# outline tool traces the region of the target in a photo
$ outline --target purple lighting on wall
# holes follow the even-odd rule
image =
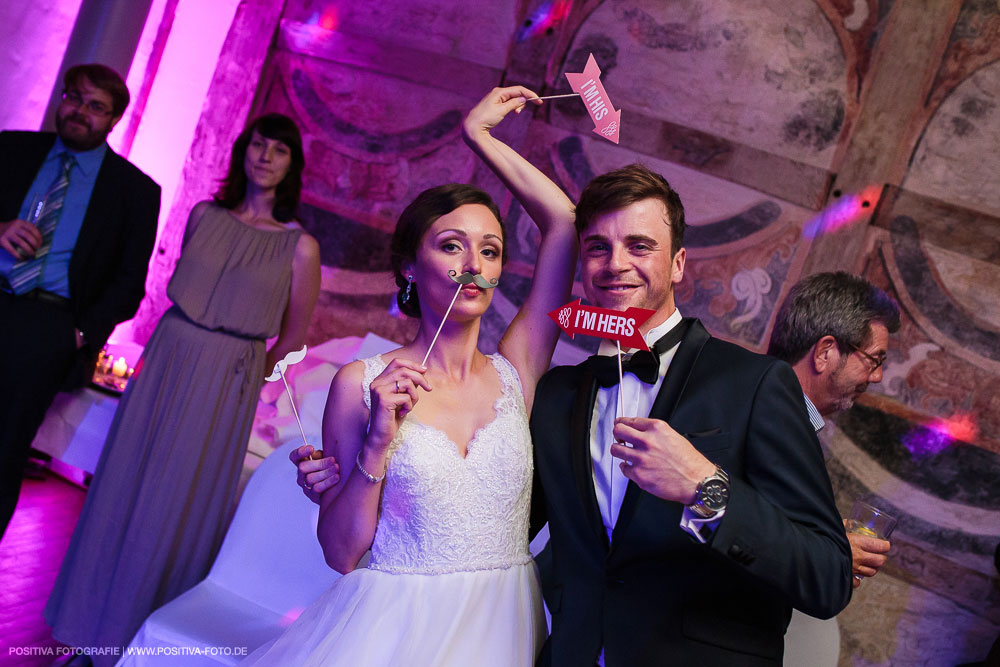
[[[315,11],[306,23],[312,25],[316,25],[325,30],[336,31],[339,25],[339,16],[337,7],[334,5],[329,5],[321,11]]]
[[[803,236],[812,239],[841,229],[871,214],[873,209],[873,203],[878,201],[881,191],[881,186],[873,185],[864,188],[860,193],[848,193],[841,195],[834,191],[834,195],[837,199],[808,221],[803,228]]]
[[[524,24],[517,33],[516,40],[520,42],[544,33],[563,21],[568,16],[573,0],[549,0],[540,5],[533,15],[525,20]]]
[[[923,458],[935,456],[957,442],[974,442],[978,434],[978,429],[973,415],[966,413],[957,413],[946,419],[937,419],[926,425],[918,426],[903,436],[902,443],[914,458]]]

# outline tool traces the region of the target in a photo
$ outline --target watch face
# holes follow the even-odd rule
[[[729,486],[725,481],[718,479],[710,479],[702,486],[701,501],[705,508],[714,511],[719,511],[725,508],[727,504],[729,493]]]

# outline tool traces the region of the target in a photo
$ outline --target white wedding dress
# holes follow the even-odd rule
[[[518,377],[512,365],[499,354],[489,356],[504,388],[495,404],[496,418],[474,434],[463,460],[455,443],[440,430],[407,417],[392,442],[370,564],[344,576],[302,614],[277,640],[253,653],[243,664],[294,666],[362,665],[463,666],[531,666],[544,640],[546,629],[536,569],[528,549],[528,525],[533,464],[527,417]],[[370,408],[370,383],[386,366],[380,356],[366,359],[363,386],[365,404]]]

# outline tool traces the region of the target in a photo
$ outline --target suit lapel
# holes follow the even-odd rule
[[[597,395],[597,383],[591,372],[585,366],[582,370],[572,411],[570,440],[572,468],[578,492],[587,521],[605,549],[609,548],[607,536],[601,516],[594,485],[590,447],[590,435],[593,411]]]
[[[11,141],[5,143],[4,150],[12,153],[19,151],[16,155],[6,155],[0,174],[4,183],[2,198],[0,202],[1,220],[9,220],[17,217],[28,192],[55,140],[55,135],[47,133],[27,134],[16,133]]]
[[[668,422],[687,383],[694,365],[710,336],[697,318],[684,318],[683,323],[688,329],[671,363],[648,416],[661,419]],[[627,487],[626,492],[612,536],[612,548],[626,532],[630,523],[636,512],[642,494],[639,486],[630,480]]]

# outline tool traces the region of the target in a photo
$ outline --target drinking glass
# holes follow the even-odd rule
[[[861,500],[857,500],[852,507],[851,514],[847,522],[847,532],[854,533],[887,540],[892,533],[897,523],[897,519],[881,510]],[[854,578],[859,581],[864,578],[860,575],[855,574]]]
[[[888,539],[892,533],[897,523],[897,519],[883,511],[861,500],[856,500],[852,508],[851,514],[848,520],[847,531],[882,539]]]

